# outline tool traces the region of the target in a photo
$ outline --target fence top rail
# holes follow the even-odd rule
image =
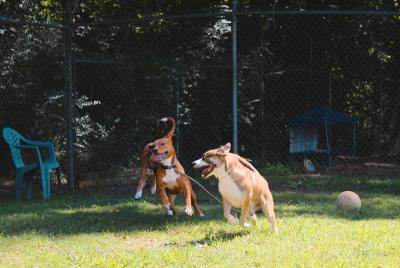
[[[277,9],[255,10],[239,10],[235,13],[238,15],[365,15],[388,16],[400,16],[400,11],[377,9],[337,9],[332,8],[328,9]],[[121,20],[100,21],[92,22],[75,22],[74,27],[97,26],[124,25],[134,24],[138,24],[152,21],[165,19],[165,20],[194,18],[215,17],[230,17],[232,14],[232,10],[226,9],[228,10],[217,12],[195,13],[161,15]]]
[[[236,15],[364,15],[387,16],[400,16],[400,11],[383,9],[337,9],[333,8],[327,9],[283,9],[250,10],[238,10]],[[186,19],[191,18],[220,17],[230,17],[232,13],[228,8],[227,10],[216,12],[197,13],[175,14],[161,15],[138,18],[134,18],[122,20],[95,21],[93,22],[77,22],[71,23],[73,27],[102,26],[138,24],[158,20]],[[56,28],[63,29],[67,27],[65,23],[57,22],[42,22],[15,18],[11,18],[4,16],[0,16],[0,24],[19,25],[26,25],[39,27]]]
[[[384,9],[345,9],[341,8],[341,9],[336,8],[322,9],[304,9],[300,8],[298,9],[277,9],[259,10],[255,10],[237,11],[237,15],[365,15],[388,16],[400,16],[400,11]]]
[[[54,22],[43,22],[27,20],[16,18],[11,18],[3,16],[0,16],[0,24],[17,25],[25,25],[39,27],[53,28],[64,29],[65,27],[66,26],[62,23]]]
[[[195,13],[177,14],[150,16],[140,18],[136,18],[121,20],[100,21],[94,22],[78,22],[74,23],[74,27],[87,26],[101,26],[120,25],[127,24],[125,25],[143,23],[158,20],[163,20],[161,19],[167,20],[178,19],[197,18],[212,17],[225,16],[231,12],[208,12],[206,13]]]

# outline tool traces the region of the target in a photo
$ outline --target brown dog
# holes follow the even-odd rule
[[[142,196],[142,191],[146,184],[147,179],[149,175],[155,175],[158,164],[150,159],[152,151],[153,142],[146,144],[143,150],[140,159],[140,174],[136,191],[134,198],[139,200]],[[176,122],[174,118],[170,117],[166,117],[162,122],[168,122],[172,125],[166,136],[170,136],[173,137],[175,132],[176,126]],[[152,194],[156,194],[156,180],[153,180],[152,185],[150,190]]]
[[[158,189],[163,207],[167,209],[167,213],[176,217],[177,213],[174,200],[177,194],[184,192],[185,196],[185,213],[191,217],[194,213],[200,216],[204,216],[197,202],[197,197],[193,190],[189,179],[185,176],[185,172],[182,166],[178,160],[176,154],[172,141],[174,134],[176,124],[174,119],[171,117],[167,117],[160,120],[164,122],[171,122],[172,124],[171,130],[162,138],[146,145],[147,153],[145,154],[150,162],[144,164],[153,168],[155,172],[157,189]],[[144,175],[143,169],[140,176]]]
[[[217,149],[210,150],[203,154],[203,157],[193,162],[193,167],[201,169],[202,177],[208,177],[212,175],[217,176],[219,183],[218,188],[223,198],[224,216],[229,222],[243,226],[247,226],[245,220],[249,214],[251,219],[256,223],[256,209],[261,208],[264,213],[270,221],[273,233],[277,231],[275,220],[274,205],[274,201],[267,182],[248,161],[236,154],[230,153],[231,144],[228,143]],[[231,206],[241,208],[241,212],[240,221],[231,214]]]

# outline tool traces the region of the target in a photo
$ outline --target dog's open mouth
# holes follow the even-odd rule
[[[213,170],[214,169],[212,165],[208,165],[201,168],[201,177],[204,177],[211,173]]]
[[[168,152],[160,153],[156,153],[154,152],[151,156],[151,160],[156,162],[160,162],[162,159],[163,161],[163,159],[167,153]]]

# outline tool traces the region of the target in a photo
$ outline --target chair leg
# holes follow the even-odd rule
[[[21,199],[22,183],[23,177],[23,173],[21,171],[17,171],[16,174],[16,199],[19,200]]]
[[[27,198],[30,199],[32,198],[32,186],[33,176],[33,172],[32,174],[28,174],[30,175],[25,179],[26,187],[27,194]]]
[[[50,174],[49,169],[45,168],[46,167],[41,167],[41,172],[42,190],[44,199],[49,199],[50,197]]]
[[[60,168],[56,168],[57,182],[58,193],[61,194],[62,192],[61,176],[61,170]]]
[[[47,197],[46,197],[47,199],[50,198],[51,192],[50,186],[51,174],[49,169],[47,169],[46,172],[47,179],[46,181],[47,185],[46,189],[47,187]]]

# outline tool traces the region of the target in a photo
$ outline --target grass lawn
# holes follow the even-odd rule
[[[183,216],[183,198],[178,199],[180,215],[176,220],[168,217],[162,209],[158,198],[147,194],[142,201],[133,201],[131,192],[114,193],[105,191],[72,193],[52,197],[51,201],[42,201],[38,195],[33,201],[15,202],[12,198],[0,199],[0,267],[190,267],[400,267],[400,179],[382,179],[335,178],[331,179],[312,179],[302,182],[301,191],[287,184],[287,188],[278,187],[273,192],[276,202],[278,234],[272,234],[267,220],[260,213],[258,225],[245,229],[227,223],[223,218],[221,206],[211,201],[198,190],[201,205],[207,216],[203,218]],[[358,211],[342,211],[335,208],[336,195],[343,190],[353,190],[358,192],[362,200],[362,209]]]

